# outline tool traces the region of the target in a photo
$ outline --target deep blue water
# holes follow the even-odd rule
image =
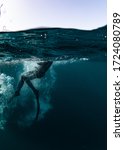
[[[1,39],[0,44],[0,89],[0,150],[6,150],[10,149],[17,150],[28,150],[26,149],[34,150],[106,150],[107,140],[107,73],[106,50],[106,27],[105,27],[91,31],[72,30],[66,29],[66,37],[65,34],[65,30],[59,29],[51,29],[47,30],[47,37],[46,34],[46,29],[31,30],[13,33],[1,33],[0,35]],[[32,122],[34,118],[36,110],[35,98],[31,90],[25,85],[21,92],[21,97],[15,98],[12,104],[7,104],[9,97],[14,93],[21,74],[30,70],[33,70],[37,65],[37,61],[45,60],[51,58],[54,62],[52,66],[47,73],[45,77],[41,79],[37,79],[33,81],[34,85],[40,90],[40,103],[41,107],[39,121],[32,126]],[[40,44],[39,35],[43,34],[43,40]],[[59,37],[57,39],[53,36],[58,33]],[[78,44],[74,42],[77,38]],[[31,37],[35,34],[38,36]],[[29,42],[30,44],[23,44]],[[27,41],[23,40],[27,38]]]

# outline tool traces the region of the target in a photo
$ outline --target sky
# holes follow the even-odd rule
[[[39,27],[61,27],[66,28],[87,29],[94,29],[103,26],[107,24],[107,0],[0,0],[0,7],[2,3],[3,5],[0,9],[0,31],[9,30],[20,30]]]

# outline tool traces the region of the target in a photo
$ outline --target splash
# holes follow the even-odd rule
[[[4,111],[6,108],[7,107],[8,107],[7,103],[8,99],[12,94],[14,91],[13,83],[14,79],[15,78],[13,78],[2,73],[1,75],[0,73],[0,129],[4,129],[4,126],[6,122],[6,119],[4,117]]]

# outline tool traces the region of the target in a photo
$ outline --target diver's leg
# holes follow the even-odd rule
[[[19,96],[20,95],[20,91],[23,86],[25,80],[23,79],[25,79],[24,76],[25,75],[22,75],[17,87],[17,88],[13,96],[9,99],[8,103],[12,102],[10,101],[14,99],[12,98]]]
[[[31,89],[35,95],[38,100],[39,97],[39,91],[37,90],[29,79],[27,79],[26,82],[27,84]]]
[[[37,110],[36,115],[34,121],[37,121],[38,119],[38,118],[40,111],[40,106],[39,99],[36,99],[37,105]]]
[[[33,70],[35,71],[31,71],[25,74],[24,78],[23,76],[24,80],[31,89],[33,92],[36,98],[37,106],[37,111],[35,119],[36,122],[38,119],[39,114],[40,110],[39,96],[39,91],[35,88],[31,81],[32,80],[37,78],[37,71]]]
[[[40,110],[39,96],[39,92],[34,86],[31,81],[32,80],[36,78],[38,78],[38,76],[36,75],[38,75],[36,71],[35,71],[33,72],[31,73],[33,74],[29,74],[31,75],[27,77],[25,81],[29,87],[30,87],[34,94],[36,98],[37,106],[37,112],[35,118],[34,122],[35,121],[39,120],[38,119],[39,114]]]
[[[25,81],[28,85],[28,86],[34,91],[32,92],[37,93],[37,91],[33,85],[30,81],[31,80],[35,79],[36,77],[36,72],[34,71],[30,71],[22,75],[17,87],[16,91],[15,92],[14,97],[21,95],[20,94],[21,89],[23,86]],[[37,94],[35,94],[35,95],[36,95]]]
[[[24,77],[24,80],[31,89],[35,95],[37,97],[35,98],[39,98],[39,92],[34,86],[31,81],[32,80],[37,78],[37,71],[35,70],[33,71],[27,72]]]
[[[19,96],[20,95],[20,91],[23,86],[25,80],[23,79],[26,78],[22,75],[17,87],[16,91],[15,92],[14,96]]]

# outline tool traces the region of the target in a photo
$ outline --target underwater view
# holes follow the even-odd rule
[[[13,32],[0,32],[0,149],[3,150],[10,150],[8,149],[17,150],[28,150],[26,149],[35,150],[107,150],[107,25],[100,28],[92,30],[85,30],[58,28],[39,28]],[[39,92],[39,110],[37,120],[34,119],[37,113],[37,105],[36,96],[28,85],[26,79],[19,95],[14,97],[10,102],[10,100],[17,89],[21,77],[28,72],[34,71],[39,67],[39,63],[44,62],[52,62],[52,64],[46,72],[44,76],[31,79],[31,82]]]

